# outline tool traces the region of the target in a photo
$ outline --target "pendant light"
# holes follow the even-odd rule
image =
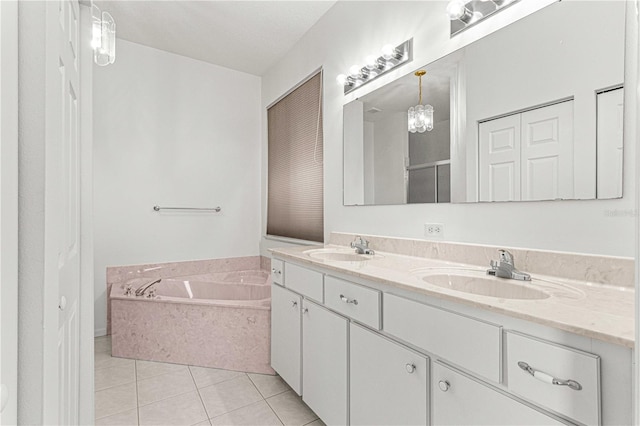
[[[417,106],[408,108],[408,130],[412,133],[430,131],[433,129],[433,114],[434,108],[430,105],[422,105],[422,78],[427,72],[423,70],[419,70],[414,73],[419,79],[419,101]]]

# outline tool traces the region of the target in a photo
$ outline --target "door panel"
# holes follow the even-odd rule
[[[302,393],[301,376],[301,319],[300,315],[302,302],[302,297],[276,284],[272,284],[271,291],[271,366],[298,395]]]
[[[303,316],[303,372],[302,377],[303,388],[302,397],[307,404],[327,425],[342,425],[348,423],[347,402],[348,348],[348,320],[308,300],[304,300]]]
[[[511,201],[520,199],[520,158],[521,144],[520,115],[514,115],[480,123],[479,128],[479,185],[480,201]]]
[[[54,333],[57,341],[57,350],[52,360],[45,354],[45,375],[44,384],[45,422],[64,424],[78,424],[79,372],[79,335],[80,251],[80,192],[79,181],[80,171],[79,148],[79,60],[78,56],[79,24],[79,4],[77,0],[62,0],[47,3],[47,83],[46,106],[47,124],[46,128],[45,235],[45,353]],[[52,325],[57,317],[56,326]],[[53,311],[57,312],[54,318]]]
[[[598,93],[597,99],[597,198],[617,198],[622,197],[623,155],[623,89],[622,88],[602,93]]]
[[[574,197],[573,132],[573,101],[567,101],[522,113],[522,182],[522,200],[536,200],[569,199]]]

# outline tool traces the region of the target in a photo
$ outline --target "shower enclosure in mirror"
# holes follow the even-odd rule
[[[418,101],[417,78],[411,73],[345,105],[344,112],[344,205],[552,200],[617,198],[622,196],[624,44],[625,2],[609,1],[565,1],[552,4],[537,12],[421,68],[427,72],[422,79],[424,103],[434,106],[434,129],[423,133],[409,133],[407,125],[407,110]]]

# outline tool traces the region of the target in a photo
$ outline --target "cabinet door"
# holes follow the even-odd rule
[[[301,395],[301,310],[302,298],[298,295],[277,285],[273,284],[271,290],[271,363],[273,368],[291,387],[297,394]]]
[[[516,425],[558,425],[562,423],[540,412],[461,373],[455,371],[437,362],[433,362],[432,380],[432,419],[434,425],[503,425],[507,426]]]
[[[428,362],[426,357],[383,337],[352,323],[350,329],[350,421],[352,425],[427,425]]]
[[[348,355],[347,351],[348,337],[348,320],[321,307],[305,299],[303,309],[303,399],[307,404],[326,424],[333,425],[347,424],[347,373]]]

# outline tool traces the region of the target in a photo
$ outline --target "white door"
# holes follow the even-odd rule
[[[574,198],[573,111],[573,101],[568,101],[521,113],[522,132],[521,141],[522,146],[521,151],[521,200],[542,200],[569,199]]]
[[[520,200],[520,159],[521,145],[520,141],[521,135],[520,114],[509,116],[480,123],[479,128],[479,201],[509,201]]]
[[[303,305],[303,339],[303,352],[302,397],[309,407],[328,425],[342,425],[347,424],[347,396],[348,354],[347,350],[348,342],[348,320],[321,307],[305,299]]]
[[[426,425],[428,421],[427,409],[428,403],[428,359],[423,355],[419,354],[351,322],[350,329],[350,364],[349,368],[350,386],[350,425]]]
[[[62,0],[55,2],[47,2],[46,112],[45,237],[45,281],[44,346],[45,350],[44,379],[44,423],[78,424],[79,354],[80,219],[80,198],[79,179],[80,175],[79,146],[79,4],[77,0]]]
[[[17,350],[18,286],[17,282],[18,262],[18,118],[18,65],[17,2],[0,2],[0,141],[0,230],[0,425],[11,425],[17,423]]]
[[[271,366],[298,395],[302,393],[301,376],[301,314],[302,297],[276,284],[272,284],[271,295]]]
[[[617,198],[622,197],[623,159],[623,88],[597,94],[597,198]]]
[[[502,425],[506,426],[517,425],[561,425],[562,423],[522,403],[484,385],[472,378],[449,368],[438,362],[434,362],[432,370],[432,425],[488,425],[495,426]]]

